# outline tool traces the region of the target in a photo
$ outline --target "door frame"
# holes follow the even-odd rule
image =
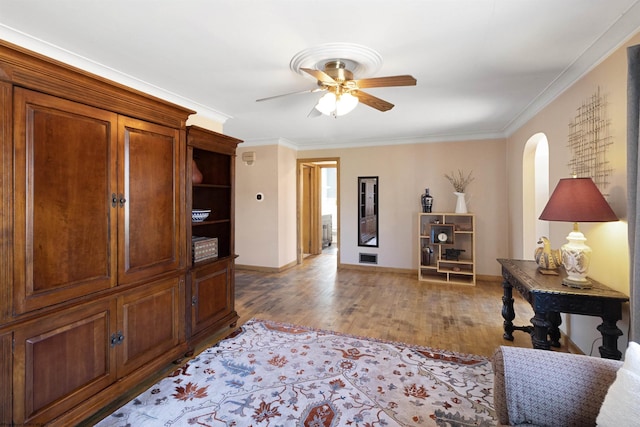
[[[318,254],[322,253],[321,189],[321,168],[336,168],[336,221],[338,247],[337,256],[337,265],[340,264],[340,169],[340,159],[336,157],[327,157],[325,158],[303,158],[297,159],[297,177],[296,181],[297,205],[297,264],[302,264],[305,244],[303,240],[305,236],[304,230],[305,212],[309,211],[309,228],[316,231],[310,235],[311,254]]]

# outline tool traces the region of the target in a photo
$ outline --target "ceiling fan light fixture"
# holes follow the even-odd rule
[[[333,92],[328,92],[320,98],[315,108],[323,114],[326,115],[335,117],[345,115],[352,111],[357,106],[359,101],[358,98],[348,93],[344,93],[338,96]]]

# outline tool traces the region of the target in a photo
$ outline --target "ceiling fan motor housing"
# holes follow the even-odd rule
[[[353,80],[353,74],[350,70],[346,69],[346,63],[340,60],[333,60],[326,63],[324,67],[324,72],[338,82],[343,82],[349,80]]]

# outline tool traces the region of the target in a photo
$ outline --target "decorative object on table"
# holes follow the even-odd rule
[[[198,209],[193,209],[192,212],[192,222],[202,222],[210,215],[211,211],[212,210]]]
[[[495,426],[497,421],[493,405],[493,373],[488,357],[463,354],[416,345],[405,344],[270,321],[251,319],[224,339],[179,366],[171,373],[96,424],[96,427],[135,426],[251,426],[425,426]]]
[[[465,192],[467,187],[474,179],[472,175],[472,171],[467,175],[464,174],[462,170],[458,170],[457,175],[453,173],[444,175],[454,187],[454,193],[457,197],[456,204],[455,213],[467,213],[467,209],[465,196]]]
[[[421,197],[422,212],[425,213],[431,213],[432,211],[433,201],[433,197],[430,195],[429,188],[426,188],[424,193]]]
[[[447,260],[459,261],[460,254],[465,251],[464,249],[446,248],[445,251],[444,259]]]
[[[192,183],[195,184],[199,184],[203,182],[203,175],[199,169],[195,160],[196,159],[192,159]]]
[[[539,267],[539,271],[544,274],[559,274],[555,271],[562,265],[562,257],[559,249],[551,249],[551,244],[547,237],[542,236],[537,243],[544,245],[540,247],[537,247],[534,254],[534,258]]]
[[[438,225],[431,225],[430,235],[430,239],[432,244],[450,245],[454,244],[454,224],[440,224]]]
[[[567,277],[561,281],[564,285],[577,288],[590,288],[591,284],[587,277],[592,251],[585,243],[586,239],[578,226],[578,222],[603,222],[618,221],[617,217],[591,178],[561,178],[539,218],[539,220],[573,222],[573,230],[567,237],[568,242],[561,247],[562,264],[567,272]]]

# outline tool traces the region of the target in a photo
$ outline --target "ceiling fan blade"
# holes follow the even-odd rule
[[[314,88],[312,89],[311,89],[300,91],[283,94],[264,98],[258,99],[257,98],[256,102],[260,102],[268,100],[274,99],[291,95],[301,94],[308,93],[313,93],[325,90],[324,88]]]
[[[397,76],[393,76],[372,78],[368,78],[357,80],[355,82],[359,88],[389,87],[396,86],[412,86],[417,84],[417,80],[413,76],[409,75],[401,75]]]
[[[327,85],[332,86],[334,86],[338,84],[333,78],[324,72],[319,70],[306,68],[299,68],[303,71],[309,74],[315,78],[320,82]]]
[[[315,108],[315,104],[314,106],[308,114],[307,117],[309,118],[313,118],[318,117],[322,115],[322,113]]]
[[[362,103],[380,111],[387,111],[393,108],[395,105],[376,97],[364,92],[360,91],[354,91],[350,93],[357,97],[361,103]]]

